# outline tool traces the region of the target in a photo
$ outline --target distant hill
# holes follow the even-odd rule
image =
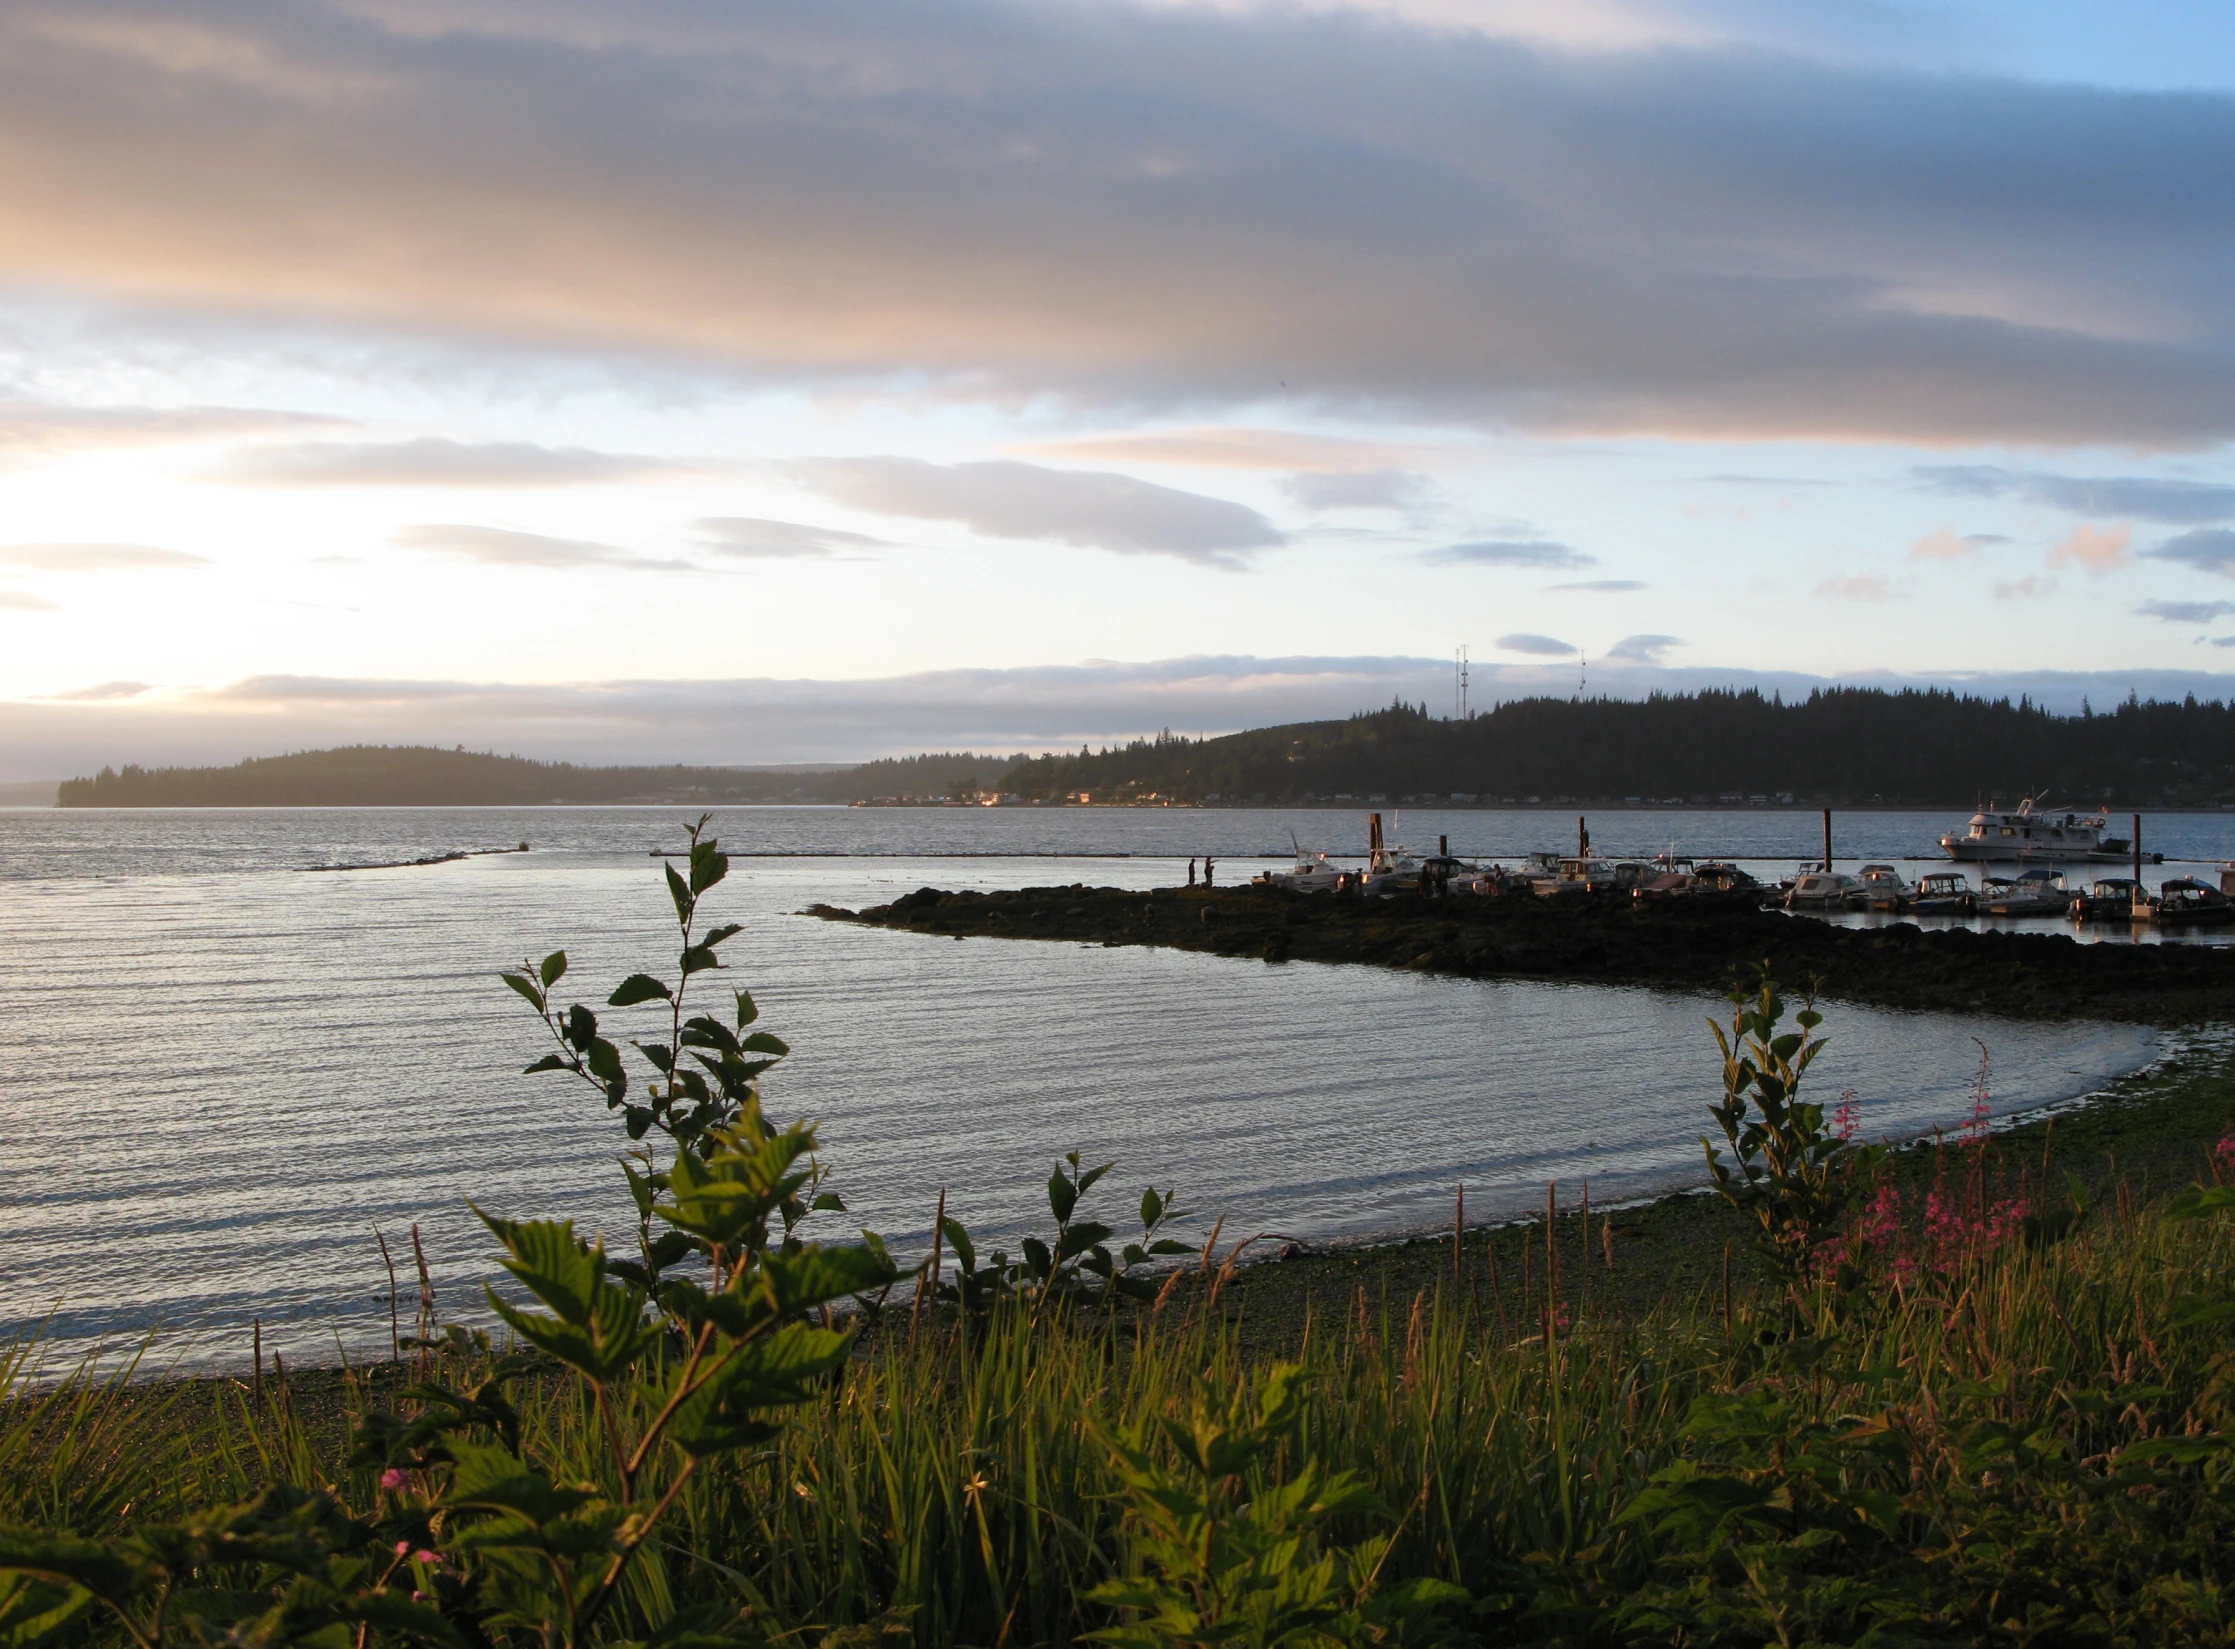
[[[1162,796],[1185,802],[1295,803],[1336,800],[1531,802],[1679,798],[1691,803],[1783,796],[1799,803],[1970,805],[1984,797],[2045,794],[2066,805],[2235,805],[2235,708],[2219,702],[2126,702],[2104,712],[2057,716],[2032,705],[1931,690],[1830,689],[1790,702],[1751,691],[1656,695],[1643,700],[1520,699],[1462,721],[1401,704],[1341,721],[1294,724],[1202,740],[1166,736],[1092,753],[1021,760],[998,784],[1030,800],[1088,793],[1098,803]]]
[[[945,754],[883,760],[859,766],[829,764],[795,767],[596,767],[428,747],[354,746],[249,760],[227,767],[142,768],[132,765],[62,782],[55,804],[62,807],[391,806],[673,803],[688,805],[850,801],[879,796],[934,796],[989,786],[1014,761],[1010,757]]]

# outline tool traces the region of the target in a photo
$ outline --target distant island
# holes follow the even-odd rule
[[[927,754],[855,765],[598,767],[426,747],[358,746],[251,760],[227,767],[107,769],[60,785],[60,807],[342,806],[676,804],[1351,805],[1965,805],[1991,797],[2047,796],[2066,806],[2235,806],[2235,707],[2218,701],[2126,701],[2102,712],[2056,715],[2033,704],[1929,690],[1826,689],[1790,702],[1750,690],[1613,699],[1521,699],[1460,720],[1405,703],[1335,721],[1290,724],[1200,740],[1167,734],[1071,755]]]
[[[417,746],[353,746],[253,759],[225,767],[123,767],[61,782],[56,802],[59,807],[510,806],[660,803],[691,805],[845,802],[882,793],[975,793],[991,787],[1014,762],[1014,757],[942,754],[846,764],[744,767],[685,766],[594,766]]]

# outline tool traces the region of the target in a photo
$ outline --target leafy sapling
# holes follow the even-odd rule
[[[1802,1078],[1827,1041],[1814,1034],[1822,1019],[1809,998],[1792,1018],[1797,1030],[1780,1030],[1787,1005],[1764,967],[1754,991],[1733,990],[1734,1015],[1729,1029],[1709,1020],[1723,1060],[1723,1096],[1710,1108],[1730,1150],[1729,1162],[1713,1142],[1701,1139],[1715,1189],[1753,1224],[1756,1245],[1777,1274],[1792,1286],[1807,1282],[1821,1247],[1837,1230],[1857,1194],[1860,1173],[1879,1160],[1879,1148],[1858,1144],[1827,1123],[1822,1106],[1798,1097]]]

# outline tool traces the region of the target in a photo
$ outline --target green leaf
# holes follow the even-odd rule
[[[699,972],[719,969],[721,964],[715,952],[705,945],[694,945],[683,951],[680,958],[681,971],[686,978]]]
[[[693,890],[670,862],[663,866],[667,883],[679,923],[689,923],[695,902]]]
[[[568,1069],[567,1060],[555,1053],[544,1056],[524,1069],[522,1074],[536,1074],[547,1071]]]
[[[546,1010],[546,998],[543,990],[535,980],[525,973],[505,971],[500,973],[499,977],[533,1006],[540,1014]]]
[[[719,852],[716,841],[709,838],[694,843],[690,853],[690,892],[694,895],[701,893],[722,881],[726,876],[729,862],[727,856]]]
[[[743,924],[731,923],[718,926],[707,933],[701,940],[701,944],[710,950],[718,946],[743,931]]]
[[[813,1383],[845,1361],[851,1342],[847,1333],[792,1323],[768,1338],[742,1342],[731,1351],[704,1386],[682,1405],[668,1433],[688,1454],[703,1455],[724,1452],[766,1441],[776,1430],[754,1411],[799,1403],[811,1396]]]
[[[597,1019],[593,1012],[581,1004],[575,1004],[568,1010],[565,1021],[565,1034],[569,1043],[579,1051],[586,1051],[597,1036]]]
[[[741,1039],[740,1046],[743,1051],[765,1053],[781,1058],[790,1052],[788,1044],[774,1034],[766,1032],[755,1032]]]
[[[1068,1221],[1075,1205],[1078,1194],[1070,1179],[1059,1168],[1051,1174],[1047,1187],[1048,1202],[1055,1218],[1060,1223]]]
[[[539,971],[541,984],[547,989],[558,981],[567,972],[568,962],[565,951],[559,950],[548,955],[541,964]]]
[[[628,1007],[653,999],[672,1000],[672,992],[663,982],[647,974],[635,973],[624,979],[608,998],[608,1007]]]

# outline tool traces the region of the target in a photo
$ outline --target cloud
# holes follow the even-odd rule
[[[1792,57],[1688,26],[1662,49],[1575,55],[1434,21],[1340,7],[777,0],[751,6],[300,5],[244,0],[213,16],[122,0],[89,17],[69,0],[18,0],[0,24],[0,152],[71,158],[0,174],[0,285],[202,326],[458,341],[610,359],[699,363],[741,375],[912,387],[1151,412],[1280,403],[1548,430],[2196,446],[2235,436],[2234,311],[2222,225],[2235,219],[2235,101]]]
[[[1424,559],[1439,564],[1476,565],[1552,569],[1581,568],[1596,565],[1596,558],[1565,544],[1547,540],[1500,539],[1459,543],[1425,552]]]
[[[1597,580],[1568,582],[1543,587],[1547,592],[1608,594],[1629,593],[1644,590],[1650,586],[1644,581],[1625,579],[1603,579]]]
[[[1516,633],[1499,637],[1493,645],[1499,650],[1539,656],[1571,655],[1578,651],[1574,645],[1558,639],[1538,634]]]
[[[258,486],[480,488],[539,487],[614,483],[672,475],[693,467],[672,461],[528,443],[470,442],[430,438],[396,442],[348,443],[326,442],[263,446],[236,452],[207,473],[214,480]]]
[[[797,482],[847,507],[884,515],[957,522],[983,537],[1049,540],[1125,554],[1166,555],[1208,566],[1235,568],[1257,550],[1284,544],[1287,538],[1264,516],[1242,504],[1165,487],[1113,472],[1058,470],[1006,459],[943,466],[901,456],[804,460],[784,467]]]
[[[1302,507],[1317,510],[1348,509],[1406,510],[1424,503],[1430,490],[1426,475],[1398,469],[1381,470],[1324,473],[1304,472],[1289,476],[1281,488]]]
[[[346,425],[349,420],[280,410],[200,406],[177,408],[71,404],[49,401],[0,398],[0,457],[42,456],[200,442]]]
[[[460,524],[423,524],[400,528],[390,540],[402,547],[487,565],[566,570],[594,567],[611,567],[642,571],[696,571],[695,564],[682,560],[649,558],[615,545],[483,526]]]
[[[702,534],[701,546],[724,555],[746,558],[826,558],[836,556],[858,556],[861,552],[894,547],[888,541],[861,534],[796,522],[750,517],[709,517],[696,521],[693,528]]]
[[[0,565],[34,570],[72,572],[164,570],[180,570],[212,565],[207,558],[181,551],[143,544],[96,543],[36,543],[0,545]]]
[[[1914,541],[1908,552],[1908,560],[1959,560],[1970,556],[1987,547],[2010,543],[2010,539],[2000,534],[1980,533],[1959,536],[1949,527],[1941,525]]]
[[[28,592],[0,589],[0,609],[24,611],[54,611],[59,609],[55,603]]]
[[[1876,602],[1895,599],[1898,593],[1889,580],[1881,575],[1866,574],[1843,577],[1827,577],[1819,581],[1814,592],[1819,596],[1839,600]]]
[[[62,702],[103,703],[136,698],[156,690],[151,684],[133,681],[110,681],[83,688],[45,695],[47,699]]]
[[[1221,426],[1115,434],[1029,443],[1015,449],[1029,454],[1078,461],[1166,464],[1192,467],[1354,473],[1406,468],[1450,457],[1455,449],[1416,444],[1398,444],[1275,429]]]
[[[2053,568],[2076,565],[2098,575],[2126,566],[2132,561],[2129,549],[2132,535],[2131,528],[2122,522],[2102,529],[2090,523],[2081,523],[2049,552],[2048,565]]]
[[[1995,599],[2004,601],[2045,599],[2055,592],[2056,580],[2038,575],[2029,575],[2015,580],[1997,581],[1993,588]]]
[[[2201,528],[2177,535],[2143,554],[2150,559],[2173,561],[2204,571],[2235,577],[2235,530],[2220,528]]]
[[[1912,478],[1929,490],[1960,496],[2009,496],[2083,515],[2136,518],[2178,526],[2235,520],[2235,485],[2149,477],[2077,477],[2041,472],[2016,472],[1991,466],[1924,466],[1911,471]]]
[[[2206,624],[2235,611],[2235,602],[2217,601],[2174,601],[2153,599],[2144,601],[2133,609],[2136,615],[2154,618],[2164,622]]]
[[[1639,634],[1625,637],[1616,642],[1605,655],[1609,659],[1627,660],[1650,665],[1661,664],[1668,650],[1684,645],[1682,638],[1660,634]]]
[[[2213,637],[2208,644],[2217,648],[2224,648],[2235,647],[2235,636]]]

